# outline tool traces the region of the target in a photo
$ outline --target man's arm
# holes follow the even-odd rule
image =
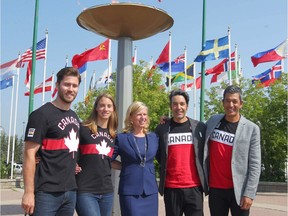
[[[29,142],[25,142],[24,153],[23,173],[24,185],[24,193],[22,199],[22,208],[24,209],[25,213],[32,214],[33,214],[35,205],[34,188],[34,182],[36,166],[36,154],[39,148],[40,148],[40,144],[33,142],[27,141]]]
[[[260,135],[260,130],[258,126],[255,126],[253,130],[252,136],[250,140],[250,146],[248,158],[248,178],[244,193],[242,199],[241,197],[240,205],[242,209],[249,209],[252,204],[255,197],[259,181],[261,170],[261,156]]]

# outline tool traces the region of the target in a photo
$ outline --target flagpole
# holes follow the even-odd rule
[[[242,73],[241,62],[241,58],[239,54],[238,56],[238,69],[239,77],[242,77]]]
[[[45,47],[45,51],[44,66],[43,78],[42,93],[42,105],[44,104],[45,100],[45,93],[46,81],[45,83],[46,79],[46,71],[47,55],[48,39],[48,31],[46,28],[45,35],[46,40]]]
[[[185,45],[184,50],[184,66],[185,80],[184,78],[185,82],[185,86],[184,90],[187,91],[187,59],[186,61],[187,55],[187,49]]]
[[[27,114],[31,115],[29,114],[33,111],[34,97],[34,87],[35,75],[36,57],[37,36],[38,24],[38,18],[39,4],[39,0],[35,0],[35,8],[34,21],[33,38],[32,56],[32,66],[30,84],[30,88],[29,105],[29,113]]]
[[[13,113],[12,115],[13,111],[14,95],[14,87],[15,89],[14,81],[14,77],[13,75],[13,80],[12,91],[11,95],[10,110],[10,118],[9,125],[8,140],[7,155],[6,162],[7,166],[9,164],[10,154],[10,149],[11,135],[12,119]]]
[[[229,71],[228,75],[229,85],[232,85],[232,80],[231,65],[231,53],[230,38],[230,27],[228,27],[228,44],[229,50],[228,48],[229,62]]]
[[[68,67],[68,55],[66,55],[65,67]]]
[[[83,73],[83,76],[82,76],[84,80],[84,84],[83,97],[83,98],[85,102],[86,92],[86,81],[87,71],[86,69]]]
[[[50,99],[51,103],[53,99],[53,94],[55,86],[54,85],[55,76],[54,78],[54,72],[52,72],[52,77],[51,90],[51,101]]]
[[[171,32],[169,32],[169,89],[168,87],[170,93],[171,91],[171,81],[172,77],[171,70],[171,52],[172,44],[171,39],[172,35],[171,37]]]
[[[235,57],[234,55],[235,63],[235,79],[237,84],[239,84],[238,68],[238,51],[237,44],[235,44],[235,55],[234,53]]]
[[[91,90],[94,89],[95,89],[95,82],[96,76],[95,78],[96,74],[96,70],[94,70],[92,75],[92,79],[91,83],[92,81],[91,86]]]
[[[204,60],[201,64],[201,87],[200,104],[200,121],[204,121],[204,106],[205,88],[205,62]],[[202,25],[202,50],[204,50],[205,43],[206,39],[206,29],[205,31],[206,25],[206,0],[203,0],[203,8]]]
[[[16,134],[16,130],[18,107],[18,103],[19,87],[19,83],[20,71],[20,67],[18,67],[17,72],[17,80],[16,91],[15,104],[15,108],[14,113],[15,111],[14,117],[14,121],[13,138],[12,146],[11,167],[11,179],[13,179],[13,175],[14,159],[15,150]],[[20,54],[18,59],[20,60]],[[13,81],[14,83],[14,79],[13,77]],[[34,93],[34,89],[33,87],[33,91]]]
[[[108,58],[108,78],[107,85],[107,89],[109,89],[109,78],[112,72],[112,65],[111,50],[111,39],[109,39],[109,43]]]
[[[194,97],[193,104],[193,109],[194,113],[193,118],[196,119],[196,102],[197,100],[196,95],[197,93],[196,89],[197,91],[196,86],[196,62],[194,62],[193,65],[194,78],[193,91],[193,99]]]
[[[134,47],[134,52],[133,65],[136,65],[137,61],[137,46]]]
[[[108,74],[107,85],[107,89],[109,89],[109,81],[112,71],[111,73],[112,68],[111,70],[112,66],[112,58],[110,58],[110,59],[109,63],[110,61],[109,66],[110,68]]]

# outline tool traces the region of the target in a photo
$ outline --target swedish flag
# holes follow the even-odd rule
[[[229,57],[229,41],[228,36],[224,36],[226,37],[218,38],[220,39],[209,40],[205,42],[205,46],[204,48],[196,58],[194,61],[197,62],[204,62],[206,61],[220,59]]]

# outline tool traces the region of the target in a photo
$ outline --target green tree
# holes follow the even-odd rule
[[[251,83],[251,80],[242,78],[239,85],[243,91],[243,106],[241,112],[241,114],[258,125],[261,131],[262,172],[261,176],[261,180],[266,181],[286,181],[285,170],[287,159],[287,74],[284,74],[281,81],[278,81],[269,87],[263,88],[259,83],[255,85]],[[222,83],[220,87],[213,87],[208,91],[206,91],[208,98],[205,102],[205,119],[207,120],[211,115],[224,112],[222,106],[223,90],[228,85],[223,83]]]
[[[10,175],[10,163],[12,159],[12,150],[13,140],[13,136],[10,137],[10,141],[9,160],[9,164],[5,163],[7,162],[8,140],[8,136],[6,133],[2,132],[1,133],[0,144],[1,151],[0,155],[1,157],[1,165],[0,163],[1,169],[1,178],[8,178]],[[14,162],[18,163],[22,163],[23,157],[23,140],[21,137],[20,140],[16,134],[15,141],[14,158]]]
[[[140,61],[140,65],[133,65],[133,101],[141,101],[145,103],[149,109],[150,125],[150,130],[153,131],[159,122],[160,116],[165,115],[167,116],[169,112],[169,105],[168,94],[161,84],[161,75],[158,70],[149,71],[147,62]],[[109,82],[109,87],[104,87],[89,91],[84,102],[80,102],[75,105],[74,108],[77,114],[81,120],[86,119],[89,115],[92,109],[95,99],[100,93],[105,92],[109,93],[115,97],[116,82],[116,73],[112,73],[113,80],[110,84]]]

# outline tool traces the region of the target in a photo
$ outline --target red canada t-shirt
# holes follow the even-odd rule
[[[234,141],[235,137],[235,133],[239,122],[233,123],[228,122],[224,119],[222,119],[219,127],[215,128],[213,132],[210,136],[210,166],[209,183],[209,187],[216,188],[226,189],[233,188],[233,182],[231,165],[233,146]]]
[[[170,131],[168,139],[168,147],[167,170],[165,182],[165,188],[188,188],[202,185],[201,184],[196,166],[195,158],[195,154],[193,142],[193,136],[190,125],[188,120],[183,123],[177,123],[172,121],[170,127]]]

